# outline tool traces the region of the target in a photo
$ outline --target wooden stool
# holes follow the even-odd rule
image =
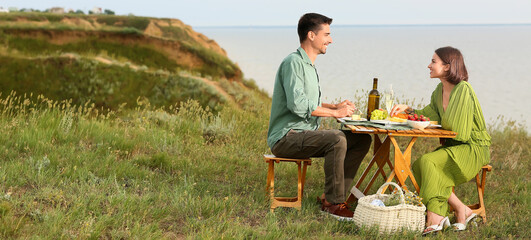
[[[486,179],[486,174],[492,170],[492,166],[490,165],[486,165],[482,167],[481,172],[481,177],[480,179],[480,174],[479,172],[476,176],[476,182],[478,195],[479,203],[473,205],[469,205],[469,206],[473,211],[473,212],[482,217],[483,221],[483,223],[486,223],[486,209],[484,203],[484,199],[483,199],[485,187]]]
[[[266,194],[269,193],[271,204],[270,208],[272,212],[277,207],[293,207],[300,210],[301,206],[304,185],[307,166],[311,164],[311,159],[298,159],[280,158],[273,155],[264,155],[265,160],[269,165],[268,170],[266,190]],[[274,164],[280,162],[295,162],[298,166],[298,193],[297,197],[274,197]],[[303,163],[302,166],[302,172],[301,169],[301,163]]]
[[[476,183],[479,203],[472,205],[468,205],[468,207],[472,209],[473,213],[475,213],[483,219],[483,223],[486,223],[486,209],[484,203],[484,199],[483,199],[485,187],[486,177],[486,172],[490,172],[492,170],[492,166],[490,165],[486,165],[482,167],[480,172],[476,175]],[[454,210],[450,208],[452,212]],[[481,173],[481,178],[480,176]]]

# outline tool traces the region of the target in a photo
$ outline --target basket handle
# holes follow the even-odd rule
[[[402,188],[397,184],[393,182],[387,182],[383,184],[382,185],[377,191],[377,194],[381,195],[383,193],[381,193],[384,187],[388,185],[391,185],[398,189],[400,194],[400,202],[401,204],[405,204],[405,197]]]

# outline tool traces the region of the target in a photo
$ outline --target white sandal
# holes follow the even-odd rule
[[[425,228],[422,234],[422,235],[426,235],[432,233],[441,231],[445,229],[445,228],[450,226],[450,222],[447,216],[441,220],[441,222],[437,225],[432,225]]]
[[[452,224],[454,231],[462,231],[466,230],[468,223],[478,215],[474,213],[472,213],[466,220],[465,224],[461,223],[456,223]]]

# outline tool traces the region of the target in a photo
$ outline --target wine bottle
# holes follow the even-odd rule
[[[373,89],[369,92],[369,96],[367,104],[368,108],[367,109],[367,120],[370,120],[372,111],[379,108],[379,103],[380,95],[377,89],[378,79],[379,78],[374,78],[373,81]]]

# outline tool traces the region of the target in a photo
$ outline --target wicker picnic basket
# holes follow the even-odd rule
[[[425,226],[425,212],[426,208],[422,203],[422,206],[414,206],[405,203],[405,197],[401,188],[396,183],[390,182],[385,183],[378,189],[377,194],[366,196],[359,199],[354,215],[354,221],[357,226],[364,226],[371,227],[375,225],[379,227],[379,233],[389,233],[405,229],[413,231],[422,231]],[[400,194],[400,205],[386,207],[384,206],[377,206],[370,203],[375,199],[380,199],[382,202],[391,197],[391,194],[381,194],[383,188],[388,185],[392,185],[397,188],[397,189]]]

